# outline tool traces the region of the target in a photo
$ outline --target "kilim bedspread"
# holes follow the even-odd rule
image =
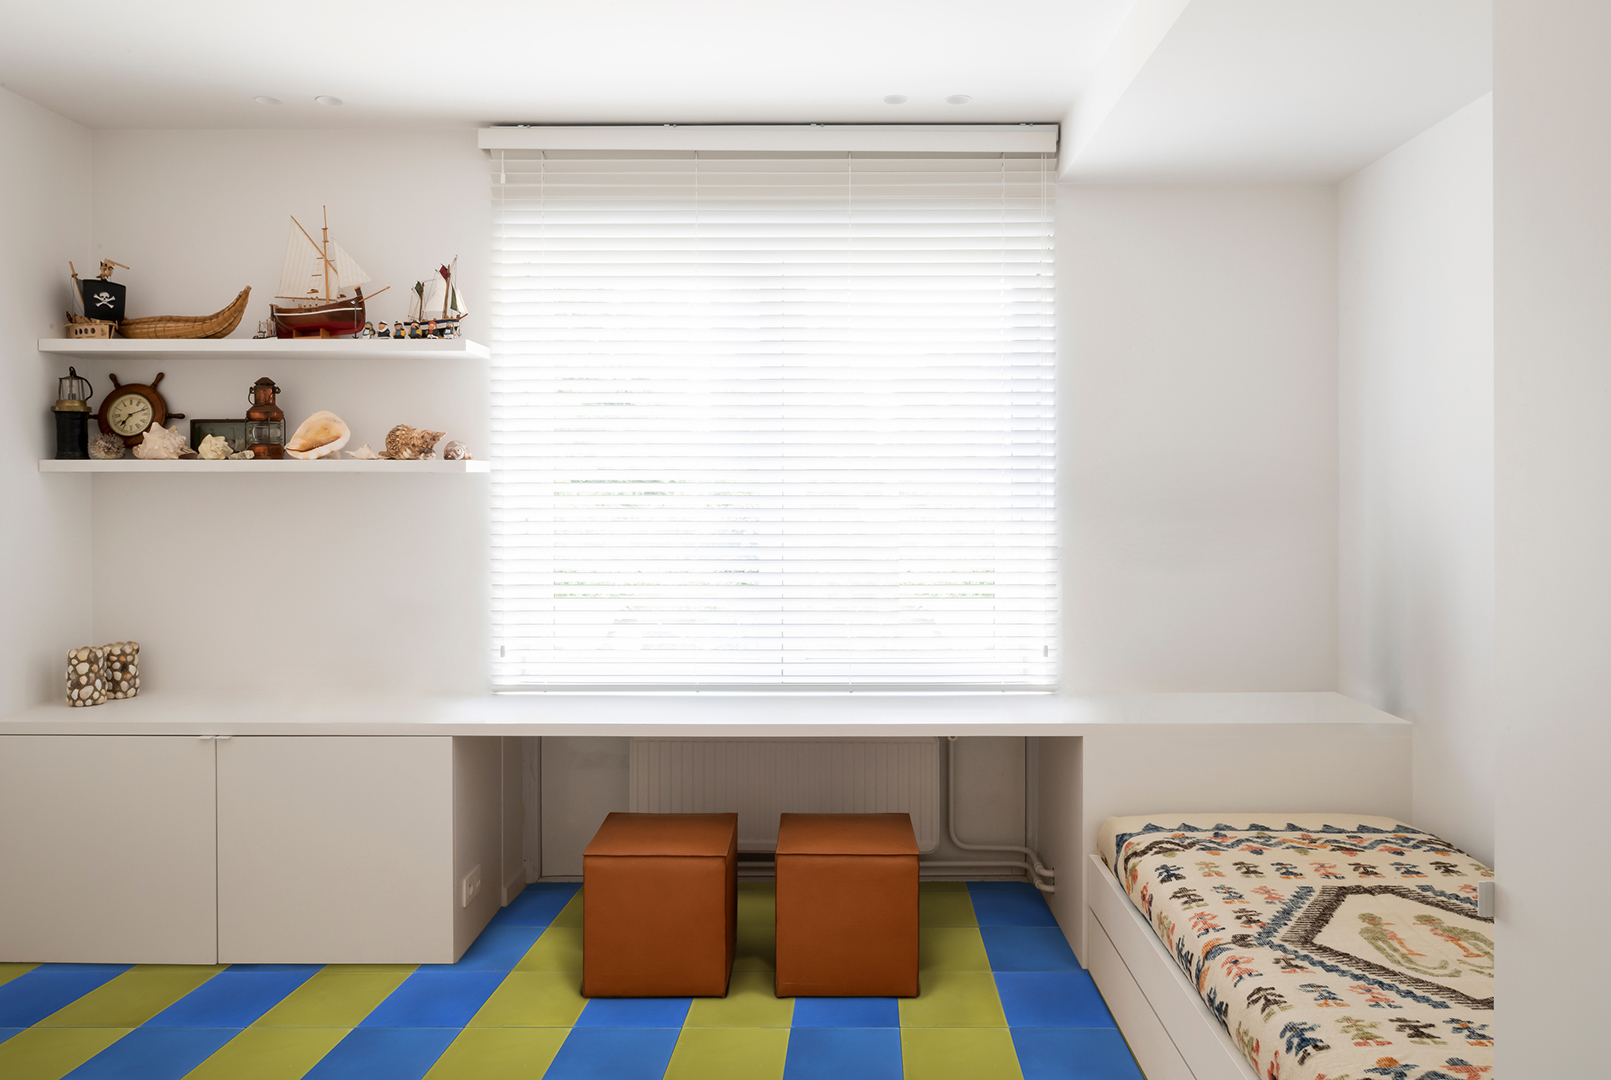
[[[1233,817],[1175,815],[1108,819],[1101,833],[1101,855],[1263,1080],[1493,1080],[1493,921],[1477,916],[1477,883],[1492,871],[1435,836],[1384,817],[1274,814]]]

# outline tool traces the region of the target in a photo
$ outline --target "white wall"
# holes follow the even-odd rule
[[[1331,690],[1336,680],[1337,469],[1336,224],[1334,189],[1329,186],[1063,186],[1059,190],[1057,231],[1064,638],[1063,688],[1069,693]]]
[[[91,643],[89,477],[39,474],[36,461],[55,453],[54,423],[51,411],[59,378],[69,366],[37,355],[35,338],[59,336],[72,296],[68,260],[82,271],[91,265],[89,228],[91,140],[88,131],[0,88],[0,284],[0,518],[0,567],[4,567],[4,602],[0,604],[0,714],[62,697],[66,649]]]
[[[94,479],[95,634],[108,639],[137,638],[142,644],[142,677],[150,689],[229,691],[334,688],[453,693],[481,693],[487,683],[487,476],[376,477],[370,475],[201,477],[95,475]],[[250,284],[252,301],[237,336],[251,336],[276,290],[291,214],[312,230],[328,203],[333,237],[376,278],[369,291],[391,284],[370,310],[386,318],[405,314],[407,286],[456,254],[472,310],[467,337],[485,326],[491,237],[489,167],[470,130],[391,132],[98,131],[94,136],[93,253],[125,263],[130,315],[196,314],[217,310]],[[333,409],[353,428],[353,442],[379,445],[397,422],[447,431],[483,456],[488,448],[485,361],[356,360],[259,364],[246,360],[88,365],[101,388],[109,368],[127,383],[167,373],[160,388],[172,408],[192,418],[243,416],[249,384],[264,374],[277,380],[290,424],[319,409]]]
[[[1502,942],[1496,983],[1504,1010],[1496,1076],[1589,1077],[1605,1071],[1603,973],[1611,968],[1611,939],[1582,918],[1581,900],[1611,895],[1611,864],[1599,856],[1593,838],[1611,813],[1611,721],[1611,301],[1611,67],[1604,58],[1611,38],[1611,5],[1573,0],[1499,0],[1495,5],[1495,663],[1498,778],[1495,845],[1500,866],[1497,932]]]
[[[1340,185],[1340,314],[1341,520],[1339,687],[1344,693],[1415,722],[1414,823],[1444,836],[1487,863],[1493,858],[1494,733],[1492,716],[1493,610],[1493,161],[1492,95],[1486,95]]]

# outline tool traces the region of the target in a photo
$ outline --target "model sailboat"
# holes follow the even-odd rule
[[[410,323],[418,322],[428,337],[458,337],[460,320],[470,313],[457,283],[457,258],[450,266],[442,265],[428,280],[414,283],[410,303]]]
[[[277,300],[292,302],[288,304],[271,303],[271,315],[277,336],[281,338],[350,336],[358,333],[365,324],[365,299],[361,286],[372,279],[346,251],[329,238],[327,211],[321,241],[315,241],[293,216]]]

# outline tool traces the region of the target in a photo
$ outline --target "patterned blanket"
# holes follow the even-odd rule
[[[1493,1080],[1493,920],[1477,917],[1477,882],[1493,872],[1435,836],[1386,818],[1332,815],[1188,816],[1111,818],[1102,829],[1101,855],[1262,1080]]]

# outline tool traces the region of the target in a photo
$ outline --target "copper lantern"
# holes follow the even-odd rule
[[[276,395],[281,391],[272,379],[265,377],[257,380],[250,391],[250,406],[246,414],[245,442],[256,459],[283,459],[286,439],[285,415],[276,402]]]

